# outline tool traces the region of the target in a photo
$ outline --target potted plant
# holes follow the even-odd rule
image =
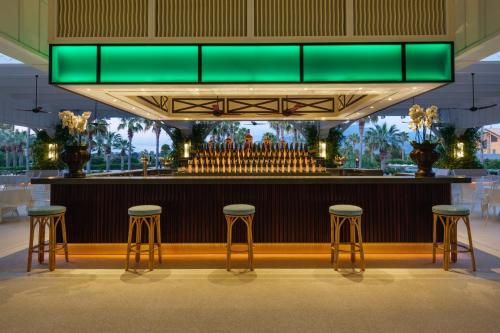
[[[79,116],[70,111],[63,111],[58,114],[63,128],[67,128],[69,132],[70,136],[64,147],[61,158],[68,166],[68,172],[64,174],[64,177],[69,178],[80,178],[85,177],[85,173],[82,170],[84,165],[90,158],[90,154],[88,151],[88,144],[82,141],[83,134],[86,133],[88,119],[90,118],[91,112],[85,112]]]
[[[437,137],[432,135],[432,130],[434,125],[438,120],[438,108],[435,106],[431,106],[424,110],[420,105],[416,104],[409,108],[409,115],[410,119],[409,128],[415,132],[415,140],[411,142],[413,150],[410,154],[410,158],[417,164],[418,168],[417,172],[415,174],[416,177],[434,177],[435,175],[432,169],[433,164],[439,159],[439,154],[435,149],[438,143],[437,141]]]

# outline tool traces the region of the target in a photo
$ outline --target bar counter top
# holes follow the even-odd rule
[[[76,185],[88,185],[97,184],[101,185],[110,184],[191,184],[195,185],[198,184],[437,184],[470,183],[472,179],[468,177],[452,176],[444,176],[420,178],[412,176],[332,176],[328,175],[294,176],[290,175],[248,176],[240,176],[236,175],[232,176],[205,176],[177,175],[175,176],[89,176],[83,178],[72,178],[56,177],[34,178],[31,180],[32,184]]]

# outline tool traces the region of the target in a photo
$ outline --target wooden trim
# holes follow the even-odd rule
[[[255,254],[330,254],[330,243],[254,243],[255,249]],[[432,254],[432,243],[363,243],[365,254]],[[226,254],[226,248],[225,243],[162,243],[162,250],[165,256],[174,255],[190,254],[194,255],[207,254]],[[68,244],[70,255],[126,255],[126,243],[72,243]],[[241,244],[242,247],[246,247],[246,244]]]

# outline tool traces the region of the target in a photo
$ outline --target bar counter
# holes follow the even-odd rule
[[[152,176],[148,177],[108,176],[90,176],[80,179],[53,177],[32,179],[32,184],[51,184],[51,204],[67,206],[68,240],[72,243],[126,243],[128,228],[127,207],[148,203],[163,207],[161,221],[163,242],[178,243],[224,243],[226,238],[226,224],[222,211],[224,204],[243,203],[254,205],[256,209],[254,224],[254,240],[258,243],[326,243],[330,241],[330,227],[328,207],[335,204],[354,204],[363,208],[362,229],[365,242],[392,243],[426,243],[432,241],[432,219],[431,206],[439,204],[451,204],[451,183],[470,183],[470,177],[447,177],[425,178],[390,176],[192,176]],[[243,229],[236,226],[234,241],[244,241]],[[344,240],[349,231],[345,227]]]

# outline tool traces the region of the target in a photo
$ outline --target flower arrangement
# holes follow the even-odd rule
[[[69,133],[73,137],[72,144],[76,144],[81,145],[82,134],[86,133],[87,127],[87,122],[91,115],[91,112],[83,112],[83,114],[79,116],[76,115],[71,111],[66,110],[59,113],[59,118],[61,121],[63,128],[68,128]],[[78,140],[74,137],[77,136]]]
[[[416,132],[415,141],[418,143],[429,143],[433,141],[432,131],[433,125],[439,120],[438,107],[433,105],[429,107],[424,110],[420,105],[415,104],[409,108],[409,115],[410,119],[409,128]]]

